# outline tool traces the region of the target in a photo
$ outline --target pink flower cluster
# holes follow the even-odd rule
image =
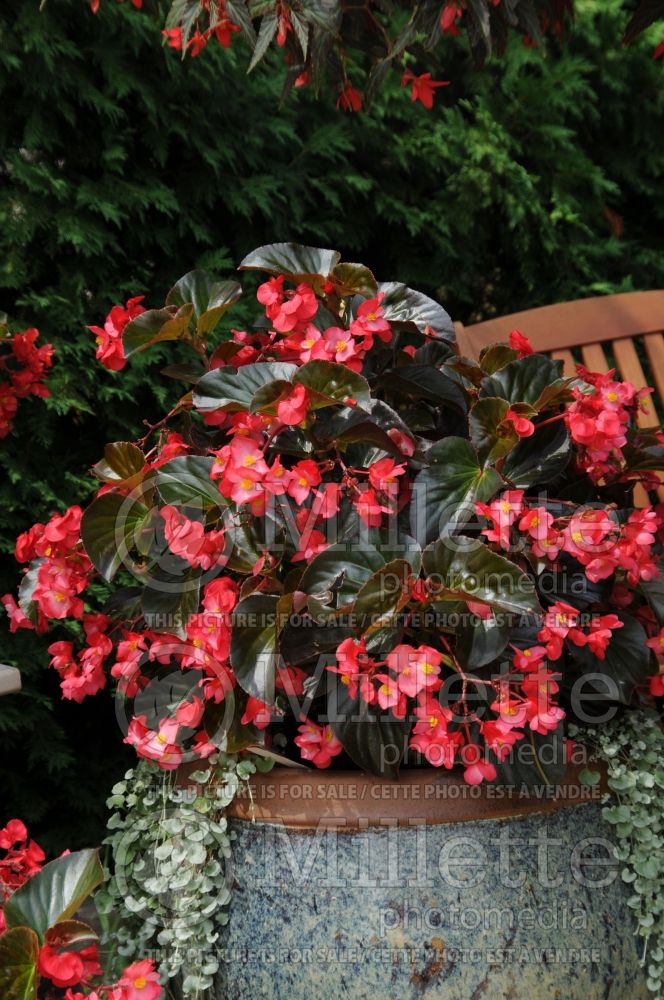
[[[139,756],[154,761],[164,770],[173,770],[183,761],[185,752],[195,757],[207,758],[218,749],[211,741],[204,724],[206,702],[220,703],[235,686],[235,679],[228,661],[230,650],[230,615],[238,600],[238,585],[229,578],[218,577],[205,587],[203,595],[203,611],[190,617],[185,627],[186,638],[148,631],[140,632],[122,631],[111,673],[118,681],[119,689],[132,698],[150,681],[145,671],[150,663],[165,664],[175,660],[181,669],[200,671],[194,686],[199,693],[191,693],[182,699],[172,712],[151,726],[144,714],[132,717],[125,742],[134,747]]]
[[[79,506],[72,506],[62,515],[54,515],[47,524],[38,523],[18,538],[15,551],[16,558],[20,563],[39,559],[36,569],[34,586],[29,594],[29,603],[34,603],[38,619],[34,625],[23,608],[17,605],[11,594],[4,595],[1,600],[10,619],[10,628],[13,633],[19,628],[34,629],[42,633],[47,627],[47,619],[81,618],[84,612],[84,604],[79,595],[84,591],[89,581],[92,566],[80,543],[80,527],[82,512]]]
[[[213,479],[218,479],[219,492],[239,505],[249,504],[253,513],[259,516],[266,510],[268,496],[290,496],[299,507],[307,500],[312,492],[322,481],[318,463],[312,459],[305,459],[298,462],[289,470],[284,466],[280,456],[276,456],[269,466],[264,457],[265,441],[263,432],[266,421],[262,418],[254,419],[243,415],[234,421],[234,438],[215,453],[215,461],[211,475]]]
[[[95,326],[87,327],[96,337],[96,357],[108,370],[121,371],[127,364],[122,342],[122,335],[127,324],[146,310],[140,304],[145,297],[141,295],[128,299],[125,305],[114,305],[107,316],[103,327]]]
[[[96,945],[74,951],[60,950],[44,944],[39,951],[38,972],[61,989],[65,989],[64,1000],[157,1000],[164,995],[160,980],[152,959],[142,959],[127,966],[114,984],[92,986],[92,981],[104,973],[99,963]],[[82,986],[85,992],[78,990]]]
[[[5,929],[3,905],[12,894],[40,869],[45,857],[43,850],[35,841],[29,839],[27,829],[20,819],[12,819],[4,828],[0,829],[0,849],[5,853],[0,859],[0,935]]]
[[[332,759],[343,751],[343,747],[330,725],[320,726],[308,720],[298,728],[299,735],[293,740],[299,748],[303,759],[309,761],[321,770],[330,766]]]
[[[264,283],[258,288],[257,297],[264,308],[273,329],[268,333],[262,332],[252,335],[236,332],[235,342],[247,344],[240,354],[233,355],[232,364],[252,363],[267,346],[272,347],[281,360],[303,364],[313,360],[326,360],[344,364],[353,371],[359,372],[366,353],[373,348],[376,339],[386,344],[391,342],[392,330],[382,308],[383,293],[362,302],[348,329],[335,325],[321,331],[312,321],[318,310],[318,299],[308,284],[301,283],[293,290],[284,291],[284,276],[279,276]]]
[[[437,691],[442,683],[439,677],[443,655],[426,644],[415,648],[405,644],[399,645],[389,653],[384,663],[389,672],[379,670],[380,663],[368,656],[364,639],[357,640],[350,638],[343,641],[336,650],[336,664],[328,666],[329,671],[340,675],[341,682],[348,687],[351,698],[355,699],[358,695],[369,704],[377,704],[384,710],[390,710],[396,718],[405,718],[408,698],[413,698],[424,691]]]
[[[513,527],[523,534],[519,540],[522,548],[524,543],[535,557],[555,561],[561,552],[567,553],[584,567],[585,574],[593,583],[608,578],[621,569],[630,584],[636,585],[642,580],[651,580],[660,575],[652,551],[662,519],[652,508],[633,511],[623,524],[612,518],[608,509],[580,508],[570,515],[556,518],[543,506],[531,507],[523,506],[523,490],[511,490],[505,492],[490,504],[476,503],[477,512],[490,522],[490,527],[481,530],[488,540],[508,552],[513,549]]]
[[[586,647],[600,660],[604,660],[613,632],[623,627],[622,621],[613,613],[602,615],[594,614],[585,616],[571,605],[559,601],[551,605],[544,614],[542,629],[538,632],[538,641],[544,645],[529,648],[517,657],[520,669],[525,669],[526,656],[529,663],[540,662],[545,656],[552,660],[557,660],[562,655],[565,639],[580,647]]]
[[[104,614],[88,614],[83,616],[82,623],[87,645],[77,655],[72,642],[63,640],[52,643],[48,648],[51,658],[51,665],[59,674],[63,698],[80,703],[88,696],[93,696],[106,686],[105,661],[112,651],[113,643],[106,633],[111,620]]]
[[[290,334],[277,347],[282,356],[305,363],[312,360],[327,360],[343,364],[351,370],[360,372],[365,354],[373,348],[376,338],[387,345],[392,340],[392,330],[390,324],[384,317],[384,310],[381,305],[384,295],[380,292],[376,297],[362,302],[348,330],[338,326],[333,326],[321,331],[306,319],[296,324],[289,330],[282,330],[271,316],[269,305],[266,311],[276,330]],[[259,287],[259,300],[261,291],[266,285]],[[276,282],[283,279],[270,279]]]
[[[593,373],[578,364],[577,370],[581,378],[592,388],[590,392],[583,388],[573,388],[574,402],[566,409],[565,420],[572,438],[580,448],[578,460],[581,468],[597,483],[621,471],[622,457],[621,451],[627,441],[626,432],[631,418],[638,409],[643,398],[651,393],[651,389],[637,390],[631,383],[614,380],[615,369],[605,373]]]
[[[6,437],[11,431],[18,408],[18,399],[33,395],[46,398],[51,394],[43,383],[52,364],[53,348],[51,344],[36,346],[39,330],[30,328],[0,340],[0,348],[8,347],[9,351],[0,352],[0,439]]]
[[[165,537],[170,551],[183,559],[191,566],[207,570],[222,563],[225,536],[223,530],[215,530],[206,533],[204,524],[189,519],[174,505],[166,505],[159,510],[165,526]]]

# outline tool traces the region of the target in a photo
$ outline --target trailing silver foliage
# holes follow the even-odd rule
[[[179,1000],[200,1000],[210,988],[219,966],[220,934],[228,920],[232,886],[231,849],[232,833],[228,830],[225,809],[258,768],[266,770],[266,760],[258,758],[221,754],[211,759],[209,768],[191,773],[186,784],[178,783],[175,772],[162,772],[147,762],[141,762],[114,786],[107,804],[112,811],[108,824],[109,836],[104,842],[110,848],[110,871],[95,899],[104,924],[103,942],[119,963],[148,956],[155,959],[168,992]]]
[[[590,748],[594,758],[606,762],[610,792],[607,796],[603,816],[614,828],[620,843],[615,849],[616,858],[623,864],[621,877],[634,891],[627,904],[634,911],[636,926],[635,931],[643,940],[642,964],[646,970],[648,986],[658,1000],[664,999],[664,732],[659,718],[655,713],[629,712],[605,726],[570,733]],[[599,780],[599,774],[587,774],[589,781]]]

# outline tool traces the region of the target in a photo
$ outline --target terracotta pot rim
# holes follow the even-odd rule
[[[234,798],[225,815],[235,820],[282,826],[294,830],[315,830],[322,826],[346,832],[372,827],[435,825],[501,819],[549,812],[561,808],[599,802],[606,789],[605,777],[595,786],[582,785],[578,779],[582,766],[570,763],[560,786],[537,786],[533,791],[520,786],[509,786],[484,783],[478,786],[468,786],[459,772],[436,768],[426,768],[403,771],[397,782],[360,771],[327,771],[276,766],[270,773],[253,775],[246,793]],[[180,781],[187,783],[184,768]]]

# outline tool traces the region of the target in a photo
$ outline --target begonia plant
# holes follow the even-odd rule
[[[524,330],[482,351],[477,361],[457,355],[451,318],[437,302],[397,281],[378,282],[366,266],[341,262],[338,252],[278,243],[247,255],[240,270],[261,273],[254,325],[233,330],[227,316],[241,294],[241,285],[194,270],[175,283],[161,308],[148,309],[136,299],[113,309],[103,327],[94,327],[99,359],[116,372],[155,342],[176,341],[191,349],[191,360],[163,370],[186,389],[166,416],[134,442],[112,442],[92,471],[99,483],[96,499],[34,526],[17,540],[16,557],[26,568],[17,599],[3,598],[13,629],[60,630],[49,649],[65,697],[79,702],[113,683],[125,739],[139,755],[166,769],[223,752],[257,751],[323,768],[355,766],[393,778],[407,766],[460,767],[468,783],[497,780],[555,783],[563,774],[571,745],[564,737],[568,722],[591,726],[643,705],[663,688],[657,657],[664,649],[664,594],[661,571],[664,513],[657,503],[658,470],[664,469],[664,440],[658,428],[644,429],[635,421],[646,390],[578,365],[576,377],[564,377],[561,362],[533,352]],[[653,504],[634,509],[635,485],[652,492]]]
[[[32,395],[44,398],[49,397],[49,391],[44,383],[52,365],[53,355],[53,348],[51,344],[36,345],[39,334],[35,327],[11,334],[4,317],[0,314],[0,440],[11,433],[18,408],[19,400]]]
[[[574,0],[421,0],[412,4],[395,0],[365,0],[356,3],[345,0],[173,0],[168,4],[163,33],[166,45],[185,55],[197,58],[210,42],[228,48],[235,38],[242,37],[252,51],[248,64],[250,72],[275,44],[283,53],[287,69],[285,91],[312,84],[318,90],[324,80],[332,82],[340,109],[358,112],[366,99],[370,100],[391,70],[400,71],[403,86],[410,87],[411,97],[431,109],[436,88],[447,84],[447,80],[432,80],[431,66],[439,70],[439,50],[442,36],[462,36],[467,43],[475,66],[481,66],[492,53],[503,55],[509,34],[517,33],[529,47],[536,47],[547,34],[563,35],[566,21],[572,21]],[[636,8],[625,12],[624,41],[630,41],[664,15],[664,0],[640,0]],[[100,11],[100,0],[88,0],[93,13]],[[131,0],[133,7],[143,8],[143,0]],[[661,46],[655,50],[655,58],[661,54]],[[411,63],[421,70],[416,74]]]

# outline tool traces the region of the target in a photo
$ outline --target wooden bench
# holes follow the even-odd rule
[[[524,311],[468,326],[455,323],[459,354],[476,359],[483,346],[507,340],[511,331],[517,329],[529,338],[535,349],[563,362],[565,375],[576,375],[575,363],[580,362],[592,371],[605,372],[612,368],[617,369],[618,377],[632,383],[638,388],[653,386],[656,392],[644,402],[644,410],[636,418],[641,428],[659,426],[664,410],[664,289],[587,298]],[[639,507],[646,505],[649,500],[642,489],[638,488]],[[664,500],[664,488],[660,487],[660,498]]]

